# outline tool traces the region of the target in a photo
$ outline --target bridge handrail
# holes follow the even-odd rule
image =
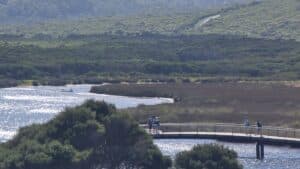
[[[210,126],[227,127],[241,127],[245,128],[246,126],[243,124],[226,123],[161,123],[161,126]],[[284,130],[299,131],[300,133],[300,129],[292,128],[277,127],[271,126],[265,126],[261,127],[264,129],[279,130]],[[246,127],[250,128],[257,128],[257,126],[255,125],[251,125]],[[143,125],[146,126],[148,125]]]
[[[162,123],[159,125],[164,126],[218,126],[239,127],[245,127],[245,125],[244,124],[226,123]],[[273,126],[264,126],[261,128],[268,129],[285,130],[293,130],[300,131],[300,129],[292,128],[277,127]],[[148,125],[146,124],[140,124],[141,127],[145,127]],[[258,127],[255,125],[251,125],[247,127],[251,127],[256,128]]]
[[[198,131],[196,132],[201,132],[201,130],[205,130],[206,131],[208,130],[212,132],[222,132],[227,131],[225,132],[240,133],[248,133],[253,134],[258,132],[268,134],[266,135],[275,136],[282,136],[295,138],[299,138],[300,136],[300,129],[290,128],[279,127],[269,126],[263,126],[262,128],[258,128],[258,127],[254,125],[248,126],[243,125],[245,124],[224,123],[161,123],[161,128],[169,127],[169,131],[171,127],[176,128],[181,131],[187,128],[195,128],[193,129]],[[147,126],[146,124],[142,124],[141,126],[146,128]]]

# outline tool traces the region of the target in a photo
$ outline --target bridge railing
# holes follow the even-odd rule
[[[162,132],[175,132],[180,133],[180,132],[184,133],[191,132],[199,132],[218,133],[238,134],[259,135],[272,136],[290,138],[299,138],[300,140],[300,129],[287,128],[268,126],[264,126],[261,128],[259,128],[255,126],[246,126],[242,124],[228,124],[218,123],[214,124],[210,123],[162,123],[158,129]],[[141,126],[146,128],[148,126],[146,125],[141,125]]]

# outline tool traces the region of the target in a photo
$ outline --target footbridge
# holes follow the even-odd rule
[[[255,143],[259,142],[263,140],[263,143],[269,145],[280,145],[285,146],[300,147],[300,129],[288,128],[277,127],[271,126],[264,126],[260,128],[253,126],[247,126],[240,124],[227,124],[219,123],[215,124],[207,123],[163,123],[157,128],[149,130],[145,124],[141,125],[142,127],[146,128],[147,132],[152,135],[156,139],[213,139],[222,141],[235,142],[240,142]]]

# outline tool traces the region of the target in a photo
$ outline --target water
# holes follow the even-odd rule
[[[103,100],[115,104],[117,108],[137,107],[139,104],[152,105],[163,103],[172,103],[172,99],[160,98],[137,98],[95,94],[89,93],[91,85],[75,85],[69,86],[54,87],[50,86],[30,87],[20,87],[0,89],[0,142],[6,141],[13,136],[18,128],[24,126],[34,123],[43,123],[54,117],[57,113],[61,111],[66,107],[78,105],[88,99]],[[164,154],[173,157],[180,151],[191,149],[195,144],[216,143],[222,144],[238,152],[240,162],[244,165],[245,169],[300,169],[300,149],[293,149],[286,147],[278,147],[266,146],[265,149],[266,157],[265,161],[257,161],[255,158],[255,144],[238,144],[218,142],[213,140],[183,140],[185,139],[179,140],[169,139],[167,140],[155,140],[156,145],[157,144]],[[74,92],[63,92],[72,88]]]
[[[265,161],[256,160],[256,155],[255,144],[248,144],[238,143],[240,144],[221,142],[213,140],[188,139],[163,139],[161,140],[155,140],[155,144],[159,147],[164,154],[170,156],[174,158],[177,153],[186,150],[190,150],[194,146],[198,144],[203,144],[214,143],[221,144],[237,152],[239,156],[239,160],[243,165],[245,169],[300,169],[300,149],[294,149],[287,147],[283,147],[265,146]]]
[[[91,85],[70,85],[66,86],[55,87],[51,86],[27,87],[17,87],[0,89],[0,142],[5,141],[13,136],[18,128],[35,123],[43,123],[54,117],[59,112],[68,107],[72,107],[80,104],[89,99],[103,100],[107,102],[115,104],[117,108],[135,107],[141,104],[148,105],[153,105],[161,103],[172,103],[173,99],[161,98],[139,98],[105,95],[89,93]],[[73,92],[67,92],[72,88]]]

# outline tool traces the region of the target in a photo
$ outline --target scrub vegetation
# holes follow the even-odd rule
[[[256,39],[237,36],[214,35],[180,36],[173,36],[159,35],[148,33],[141,34],[121,35],[71,35],[65,38],[59,38],[49,39],[43,36],[29,39],[22,36],[4,35],[0,36],[0,74],[1,80],[0,84],[8,85],[21,83],[29,80],[34,84],[61,85],[67,83],[93,83],[148,80],[177,81],[176,77],[188,80],[199,80],[207,78],[213,78],[247,80],[295,80],[299,78],[299,65],[300,43],[289,40],[272,40]]]
[[[254,0],[216,0],[212,1],[202,0],[188,0],[184,1],[180,0],[150,0],[152,1],[144,0],[129,0],[125,1],[121,0],[109,0],[111,1],[103,0],[54,0],[50,1],[46,0],[0,0],[0,23],[32,23],[45,20],[66,20],[90,17],[113,16],[118,16],[149,15],[160,15],[173,14],[174,12],[179,13],[186,11],[196,11],[213,8],[227,7],[236,4],[246,4]]]
[[[199,169],[203,168],[218,169],[239,169],[243,167],[237,162],[237,153],[221,146],[213,145],[196,146],[190,151],[186,151],[178,154],[173,165],[171,159],[163,156],[150,137],[135,121],[142,123],[151,115],[159,116],[162,122],[205,122],[242,123],[246,115],[252,123],[257,120],[262,121],[265,125],[286,126],[300,128],[299,116],[300,88],[269,82],[274,81],[292,81],[300,79],[300,0],[294,0],[160,0],[50,0],[0,0],[0,87],[5,87],[23,84],[30,85],[63,85],[69,83],[92,83],[99,84],[107,82],[117,84],[94,87],[91,92],[139,97],[173,97],[176,103],[150,106],[141,105],[137,107],[117,111],[113,105],[90,100],[79,106],[67,109],[45,124],[36,124],[22,128],[14,138],[6,143],[0,144],[0,169],[96,169],[103,168],[112,169],[123,168],[166,169],[172,167],[178,169]],[[161,82],[149,85],[144,82]],[[130,82],[127,85],[120,82]]]
[[[248,37],[272,39],[291,39],[300,40],[299,24],[300,22],[300,0],[225,0],[217,0],[212,1],[202,0],[173,1],[159,0],[150,2],[133,0],[124,2],[119,0],[108,1],[80,0],[64,0],[65,2],[56,1],[34,0],[8,0],[9,3],[0,5],[0,34],[8,34],[32,36],[43,34],[48,36],[57,37],[67,36],[71,34],[83,34],[87,35],[96,34],[123,34],[149,32],[156,34],[176,35],[207,34],[217,34],[246,36]]]
[[[179,153],[176,157],[176,168],[179,169],[242,169],[243,167],[238,163],[237,159],[237,155],[234,151],[230,150],[229,149],[222,146],[216,145],[210,144],[212,145],[201,145],[195,146],[192,150]]]

